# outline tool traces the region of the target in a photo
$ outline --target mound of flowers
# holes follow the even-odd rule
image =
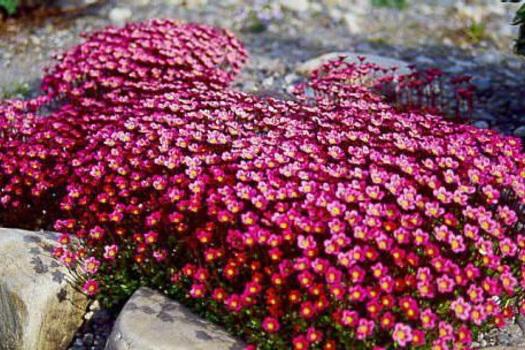
[[[54,252],[76,274],[84,290],[109,302],[122,300],[142,283],[175,297],[240,336],[257,349],[366,349],[397,348],[467,349],[478,334],[493,326],[502,326],[518,312],[525,312],[524,294],[525,280],[525,158],[518,139],[449,122],[441,117],[415,110],[401,113],[371,89],[354,83],[380,69],[371,65],[330,62],[315,72],[307,83],[297,87],[297,100],[264,99],[226,88],[247,58],[241,44],[229,33],[217,29],[158,20],[90,34],[87,41],[64,55],[44,80],[45,97],[29,101],[5,101],[0,108],[0,224],[33,227],[51,225],[62,234],[63,247]]]

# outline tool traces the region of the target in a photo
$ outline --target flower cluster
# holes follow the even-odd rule
[[[211,89],[217,90],[225,89],[248,58],[243,46],[230,32],[211,27],[160,20],[153,20],[146,24],[130,24],[123,28],[110,27],[102,31],[86,35],[86,41],[62,55],[57,56],[59,63],[52,67],[44,79],[42,90],[55,98],[65,98],[87,107],[100,107],[106,111],[118,101],[119,105],[132,105],[134,101],[149,96],[171,91],[178,91],[190,88]]]
[[[525,311],[524,295],[525,281],[525,158],[518,139],[449,122],[433,114],[397,111],[369,88],[351,83],[370,74],[362,65],[347,65],[342,72],[331,63],[314,73],[307,85],[298,88],[298,100],[263,99],[225,88],[245,58],[244,50],[230,34],[205,27],[157,21],[94,33],[87,42],[65,55],[44,82],[49,95],[37,101],[7,101],[0,109],[0,177],[2,222],[38,223],[42,216],[64,235],[55,255],[74,271],[82,272],[82,284],[89,295],[100,293],[116,299],[129,291],[126,286],[130,279],[155,287],[178,297],[260,348],[328,349],[416,347],[430,344],[434,349],[467,348],[478,332],[495,325],[500,327],[517,312]],[[183,41],[208,50],[194,52],[189,46],[165,56],[163,46]],[[52,99],[64,102],[48,116],[38,116],[38,106]],[[137,47],[148,47],[147,60]],[[177,62],[175,71],[165,57]]]
[[[330,96],[331,100],[338,101],[357,85],[367,86],[383,98],[381,99],[395,107],[398,112],[410,112],[440,115],[446,118],[462,122],[471,119],[474,112],[474,99],[475,85],[471,84],[471,76],[459,76],[447,79],[444,72],[436,68],[418,69],[414,66],[409,66],[411,72],[407,74],[400,74],[397,67],[387,68],[366,62],[366,57],[358,57],[359,64],[346,62],[346,57],[342,56],[326,63],[312,74],[312,79],[308,82],[296,86],[299,95],[310,97]]]

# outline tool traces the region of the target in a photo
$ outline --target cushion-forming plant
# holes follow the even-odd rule
[[[0,224],[30,227],[53,227],[64,234],[55,255],[76,274],[85,292],[109,300],[121,300],[140,284],[150,285],[181,300],[261,349],[292,348],[297,349],[386,348],[427,346],[433,349],[468,348],[478,333],[495,325],[500,326],[524,310],[525,236],[524,228],[525,158],[518,139],[450,122],[424,109],[401,110],[391,106],[374,90],[357,83],[379,71],[379,66],[331,61],[313,73],[309,81],[296,87],[297,99],[259,98],[227,87],[248,56],[233,34],[210,27],[156,20],[120,28],[110,28],[88,35],[86,42],[59,57],[43,81],[44,96],[30,101],[6,100],[0,109]]]

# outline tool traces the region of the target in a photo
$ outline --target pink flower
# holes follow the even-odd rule
[[[309,343],[318,343],[323,340],[323,335],[321,331],[317,330],[313,327],[309,327],[307,331],[307,333],[306,337]]]
[[[276,318],[270,317],[266,317],[263,322],[262,325],[263,329],[267,332],[271,333],[279,331],[280,326],[278,321]]]
[[[357,312],[356,311],[348,310],[344,310],[342,313],[341,319],[341,323],[346,326],[350,326],[352,327],[356,326],[359,320],[359,317]]]
[[[472,302],[476,304],[483,302],[485,298],[484,297],[484,293],[482,288],[474,284],[473,284],[468,288],[467,293],[468,296],[471,301]]]
[[[158,249],[153,252],[153,256],[157,262],[161,262],[165,260],[166,260],[167,256],[167,250],[165,249]]]
[[[83,268],[84,272],[85,272],[89,274],[96,274],[98,270],[101,263],[97,259],[93,257],[90,257],[84,260]]]
[[[437,316],[433,313],[431,309],[425,309],[421,314],[420,318],[424,329],[430,329],[434,328],[435,325],[437,320]]]
[[[232,311],[238,312],[239,311],[242,309],[242,304],[239,296],[237,295],[232,295],[226,299],[225,302],[226,305],[229,310]]]
[[[301,335],[294,337],[292,341],[294,350],[303,350],[308,349],[309,345],[309,343],[307,339],[304,335]]]
[[[89,295],[91,296],[94,295],[98,292],[99,286],[99,282],[95,280],[88,280],[84,283],[83,288],[83,290]]]
[[[64,265],[68,266],[66,267],[71,267],[76,263],[77,259],[77,257],[75,253],[69,251],[65,251],[60,257],[60,259]]]
[[[400,323],[396,323],[393,332],[392,338],[399,346],[404,347],[409,343],[412,341],[412,329],[410,326]]]
[[[65,245],[69,244],[71,240],[70,241],[70,236],[66,234],[61,234],[58,240],[58,241],[60,244]]]
[[[517,279],[509,272],[504,272],[506,273],[501,274],[500,279],[503,287],[508,293],[512,295],[514,292],[514,290],[518,283]]]
[[[464,252],[466,248],[463,240],[462,236],[458,235],[454,235],[452,234],[448,237],[448,241],[450,245],[453,252],[455,253],[459,253]]]
[[[436,279],[438,291],[441,293],[448,293],[452,291],[455,285],[455,283],[453,279],[452,279],[447,275],[443,275],[439,277]]]
[[[450,309],[455,312],[455,314],[457,318],[464,321],[468,320],[470,314],[471,306],[467,303],[465,301],[461,296],[451,303]]]
[[[193,284],[190,290],[190,295],[194,298],[203,298],[205,295],[205,288],[203,285],[199,284]]]
[[[483,323],[483,322],[487,317],[487,315],[485,309],[482,305],[475,305],[471,310],[470,314],[470,318],[473,323],[479,326]]]
[[[92,238],[95,240],[101,240],[104,236],[105,232],[104,231],[101,227],[97,226],[96,226],[92,229],[91,229],[89,233],[91,238]]]
[[[453,340],[454,332],[453,326],[445,321],[441,321],[438,325],[439,337],[440,340],[449,341]]]
[[[153,231],[150,231],[144,234],[144,239],[147,244],[153,244],[157,242],[158,237],[158,233]]]
[[[373,321],[362,318],[360,318],[358,323],[356,331],[356,338],[360,340],[363,340],[369,337],[373,334],[375,325]]]
[[[104,248],[104,253],[103,255],[105,259],[110,260],[114,260],[117,256],[119,249],[119,248],[117,245],[113,244],[114,245],[106,246]]]
[[[508,256],[510,257],[515,256],[517,249],[516,245],[514,244],[510,238],[505,238],[499,242],[499,247],[501,252],[503,256]]]

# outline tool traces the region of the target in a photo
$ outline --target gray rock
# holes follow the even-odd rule
[[[94,342],[94,335],[90,333],[88,333],[84,335],[82,341],[83,339],[83,344],[88,346],[93,344]]]
[[[505,345],[509,345],[511,341],[511,339],[509,335],[504,333],[502,333],[497,336],[498,344]]]
[[[477,76],[472,79],[472,83],[476,86],[477,89],[481,91],[485,91],[491,88],[493,83],[491,78],[489,77],[488,77]]]
[[[274,79],[273,77],[269,77],[267,78],[262,82],[263,86],[267,88],[271,87],[274,83]]]
[[[191,8],[196,8],[207,5],[208,1],[206,0],[183,0],[185,1],[181,1],[186,7]]]
[[[109,18],[111,22],[115,25],[122,25],[126,23],[132,16],[132,11],[128,8],[121,8],[117,7],[112,9],[109,13]]]
[[[499,52],[495,51],[485,51],[487,52],[483,52],[476,56],[476,59],[482,63],[487,64],[501,64],[503,57]]]
[[[398,67],[396,74],[402,75],[403,74],[407,74],[411,72],[408,67],[408,63],[400,60],[380,56],[361,53],[339,52],[331,52],[333,53],[328,53],[310,60],[301,64],[296,69],[296,73],[304,75],[308,75],[323,64],[333,59],[343,56],[345,57],[347,62],[359,62],[358,57],[365,57],[367,62],[376,64],[382,67],[387,68]]]
[[[142,288],[136,291],[124,307],[115,324],[105,349],[112,350],[209,350],[243,349],[245,345],[232,337],[218,327],[198,317],[179,304],[150,289]]]
[[[309,0],[280,0],[280,3],[282,7],[289,10],[298,12],[302,12],[307,11],[310,7],[311,5]]]
[[[82,294],[74,289],[68,281],[72,278],[64,267],[56,262],[47,249],[55,244],[58,238],[57,234],[46,232],[32,232],[20,230],[0,228],[0,348],[7,350],[59,350],[67,348],[75,333],[82,323],[85,310],[87,306],[87,298]]]
[[[297,81],[299,77],[295,74],[292,73],[287,75],[284,78],[285,83],[288,84],[292,84]]]
[[[525,138],[525,125],[519,127],[514,130],[514,136],[518,137]]]
[[[415,60],[416,63],[426,65],[431,65],[435,64],[435,60],[429,57],[425,56],[418,56]]]
[[[483,120],[479,120],[481,121],[476,121],[474,124],[475,127],[479,129],[488,129],[490,127],[489,123]]]
[[[457,65],[456,66],[448,67],[443,70],[446,72],[452,74],[457,74],[464,73],[465,69],[464,67]]]
[[[343,15],[342,20],[348,30],[349,34],[358,34],[362,33],[361,18],[357,15],[353,13],[347,13]]]

